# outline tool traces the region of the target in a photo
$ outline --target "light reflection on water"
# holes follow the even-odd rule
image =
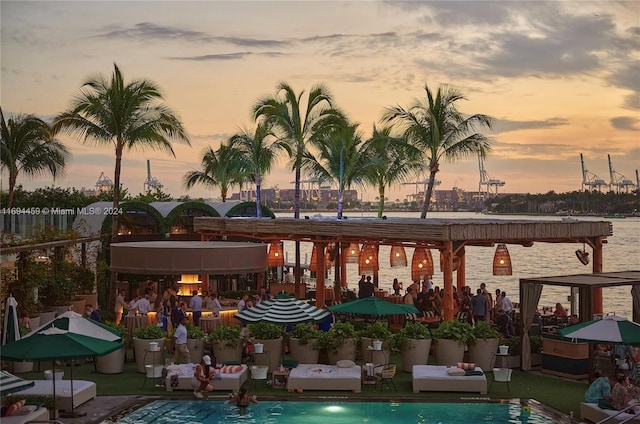
[[[575,258],[575,249],[582,248],[581,244],[536,243],[531,247],[526,248],[519,245],[508,245],[513,267],[513,276],[492,276],[492,265],[494,248],[466,246],[466,284],[472,288],[472,293],[483,281],[492,294],[500,287],[514,303],[519,301],[519,279],[524,278],[584,273],[590,273],[592,269],[591,264],[584,266]],[[609,237],[603,249],[603,272],[636,270],[640,268],[637,263],[640,256],[640,217],[629,217],[625,219],[611,219],[613,226],[613,236]],[[603,290],[604,313],[612,312],[631,318],[632,307],[629,286],[607,288]],[[388,261],[390,246],[380,246],[380,257],[379,287],[390,292],[393,278],[399,278],[405,289],[410,283],[410,268],[391,268]],[[429,213],[428,218],[479,219],[545,220],[560,221],[561,217],[551,216],[533,216],[493,215],[489,217],[472,213]],[[544,286],[539,306],[554,306],[558,301],[568,307],[569,289],[564,287]],[[358,274],[357,264],[347,264],[347,280],[350,288],[357,288]],[[432,251],[436,273],[433,280],[435,285],[443,286],[442,277],[439,273],[438,252]],[[294,242],[285,241],[285,256],[289,262],[294,262],[295,258]],[[301,243],[302,262],[310,260],[312,243]],[[419,213],[387,213],[388,217],[418,218]],[[375,213],[345,214],[351,218],[363,217],[376,217]],[[592,221],[608,221],[599,217],[578,217],[579,220]],[[406,249],[409,265],[413,250]],[[335,214],[323,213],[322,216],[335,216]],[[587,246],[586,248],[592,258],[592,250]],[[284,214],[278,216],[290,216]]]

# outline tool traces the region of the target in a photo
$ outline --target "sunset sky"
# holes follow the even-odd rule
[[[161,86],[167,102],[183,121],[191,139],[192,147],[176,145],[176,158],[153,152],[125,152],[121,183],[134,195],[143,191],[147,159],[151,159],[152,174],[165,185],[164,191],[176,196],[219,198],[219,190],[183,189],[182,175],[198,166],[206,146],[216,148],[240,127],[253,127],[249,110],[259,97],[274,94],[279,81],[286,81],[298,92],[320,82],[329,86],[337,103],[368,136],[387,106],[408,106],[415,97],[424,96],[424,86],[454,85],[469,99],[459,105],[462,112],[489,114],[497,120],[494,130],[486,133],[493,139],[493,150],[484,165],[490,175],[507,183],[500,191],[531,193],[572,191],[581,189],[580,153],[584,154],[587,169],[609,183],[608,153],[615,171],[634,181],[640,166],[640,1],[444,1],[440,2],[354,1],[106,1],[1,1],[1,107],[6,116],[29,112],[48,119],[67,108],[87,77],[111,74],[115,61],[127,80],[146,77]],[[114,157],[112,149],[89,147],[67,136],[61,138],[74,154],[65,176],[54,181],[59,187],[93,187],[101,172],[113,179]],[[461,188],[471,191],[478,189],[479,172],[476,158],[441,164],[440,189]],[[263,187],[293,188],[293,174],[284,160],[263,182]],[[392,187],[388,198],[401,200],[416,190],[412,185]],[[50,178],[18,179],[28,189],[51,185]],[[375,191],[370,189],[362,197],[373,202]],[[3,173],[3,190],[8,178]]]

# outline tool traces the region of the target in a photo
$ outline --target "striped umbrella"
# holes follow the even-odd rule
[[[330,312],[326,310],[318,308],[295,298],[278,296],[269,300],[259,302],[256,306],[252,307],[234,315],[235,318],[245,323],[250,322],[260,322],[260,321],[283,325],[296,324],[296,323],[312,321],[320,321],[330,316]]]
[[[4,325],[2,336],[2,345],[15,341],[20,339],[20,333],[18,320],[17,315],[17,308],[18,304],[14,297],[10,296],[7,298],[5,314]]]
[[[5,371],[0,371],[0,395],[4,396],[8,394],[20,391],[28,388],[34,386],[34,381],[30,380],[25,380],[21,378],[9,373]]]
[[[629,321],[624,317],[614,315],[610,315],[598,320],[590,321],[574,325],[558,330],[558,334],[566,338],[578,341],[585,341],[611,343],[636,344],[640,344],[640,325],[634,322]]]
[[[67,311],[57,317],[53,320],[32,331],[27,337],[53,327],[67,331],[70,333],[86,336],[97,339],[114,342],[115,341],[121,341],[122,336],[120,332],[103,324],[72,311]]]

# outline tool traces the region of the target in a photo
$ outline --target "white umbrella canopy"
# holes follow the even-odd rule
[[[5,313],[3,330],[2,337],[2,345],[15,341],[20,339],[20,335],[19,324],[17,314],[17,308],[18,304],[15,298],[10,295],[7,299]]]
[[[601,342],[605,343],[640,344],[640,325],[634,322],[628,321],[625,317],[614,315],[610,315],[597,320],[581,323],[559,330],[557,333],[566,338],[579,341]]]
[[[245,322],[258,322],[262,321],[282,325],[296,324],[296,323],[312,321],[320,321],[331,315],[329,311],[321,309],[297,299],[278,295],[276,298],[260,302],[255,306],[234,315],[235,318]]]
[[[106,341],[120,341],[122,337],[120,332],[96,321],[90,319],[82,315],[72,311],[67,311],[46,324],[34,330],[24,337],[28,337],[31,335],[53,327],[67,331],[71,333],[82,335]]]

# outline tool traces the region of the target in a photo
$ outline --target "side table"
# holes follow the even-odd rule
[[[274,389],[286,389],[287,387],[288,378],[289,374],[289,371],[285,369],[284,371],[277,370],[273,371],[272,376],[272,384]]]

